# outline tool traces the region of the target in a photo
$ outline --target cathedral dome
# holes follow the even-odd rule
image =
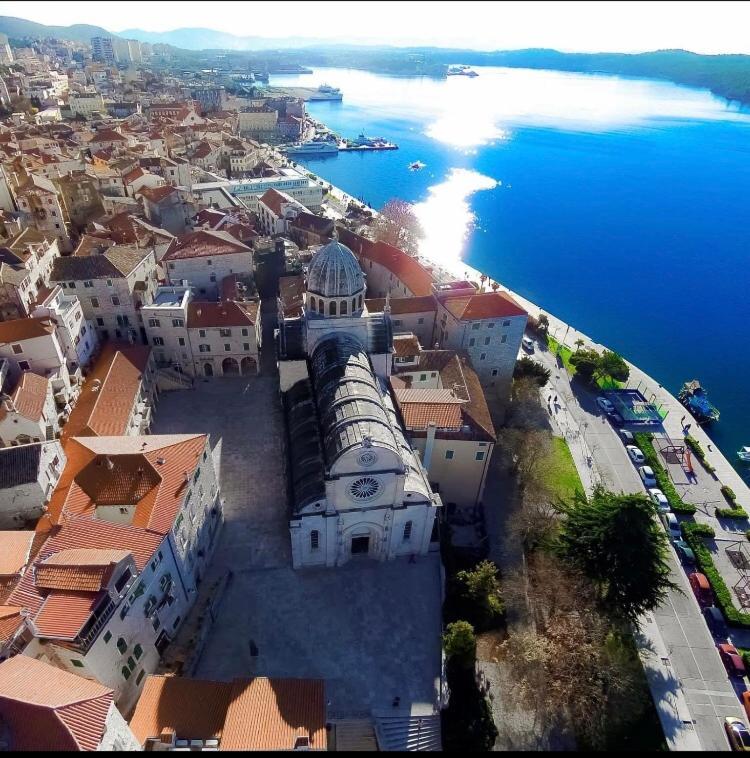
[[[363,292],[365,285],[364,275],[354,254],[350,249],[336,240],[332,240],[320,249],[313,258],[309,266],[307,277],[307,291],[328,298],[350,297]]]

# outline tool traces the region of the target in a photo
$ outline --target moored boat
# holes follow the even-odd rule
[[[738,457],[745,462],[750,462],[750,446],[743,446],[737,453]]]
[[[678,395],[679,400],[693,415],[700,424],[704,424],[719,420],[720,412],[710,401],[706,392],[701,386],[698,380],[693,380],[684,384]]]

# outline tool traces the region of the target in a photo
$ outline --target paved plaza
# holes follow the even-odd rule
[[[436,701],[440,670],[441,593],[439,555],[433,553],[410,564],[406,559],[384,564],[368,561],[334,569],[295,571],[291,568],[283,442],[284,427],[276,377],[266,370],[259,376],[198,381],[195,389],[161,394],[152,429],[153,434],[201,432],[210,433],[211,445],[219,464],[225,522],[204,589],[227,570],[233,572],[194,676],[226,680],[240,676],[320,677],[326,679],[330,714],[352,714],[389,706],[397,696],[402,707],[412,703],[430,707]]]

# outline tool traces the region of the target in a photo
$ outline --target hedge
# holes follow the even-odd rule
[[[715,514],[717,518],[748,518],[748,515],[744,508],[739,506],[732,508],[715,508]]]
[[[653,470],[659,487],[666,497],[673,512],[687,515],[695,513],[696,509],[694,505],[684,502],[677,492],[667,472],[659,461],[654,447],[651,441],[652,435],[645,433],[634,433],[634,440],[643,453],[647,463]]]
[[[736,503],[736,495],[732,489],[732,488],[727,485],[723,485],[721,488],[721,492],[728,502],[734,507]]]
[[[693,452],[700,461],[703,466],[709,473],[713,473],[716,468],[707,461],[705,453],[700,444],[697,440],[689,435],[686,435],[684,439],[686,444],[690,447]]]
[[[750,627],[750,614],[739,611],[733,603],[730,591],[721,575],[714,565],[711,553],[705,545],[702,538],[715,536],[714,530],[708,525],[689,522],[682,522],[681,527],[684,538],[695,554],[698,566],[709,582],[716,597],[716,603],[728,622],[737,626]]]

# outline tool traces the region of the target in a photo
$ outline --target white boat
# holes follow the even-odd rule
[[[337,154],[339,149],[337,145],[329,141],[309,141],[293,145],[287,146],[282,150],[288,155],[330,155]]]
[[[340,89],[327,84],[323,84],[310,94],[309,99],[310,101],[319,100],[343,100],[343,95]]]
[[[420,161],[415,161],[409,164],[409,169],[413,171],[420,170],[426,166],[426,164]]]
[[[741,461],[750,462],[750,446],[744,446],[740,448],[737,454]]]

